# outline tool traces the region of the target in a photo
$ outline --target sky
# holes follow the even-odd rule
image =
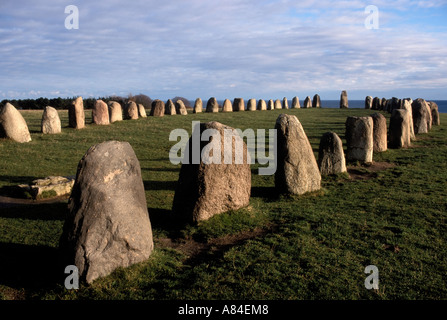
[[[103,1],[55,0],[0,0],[0,100],[46,97],[104,97],[113,95],[146,94],[152,98],[165,99],[181,96],[190,99],[215,97],[220,99],[240,97],[246,99],[276,99],[312,96],[318,92],[322,100],[339,99],[342,90],[347,90],[349,99],[363,99],[367,95],[383,97],[404,97],[447,100],[447,0],[420,1],[414,0],[343,1],[311,0],[224,0]],[[77,20],[73,11],[64,11],[70,5],[77,7],[79,15]],[[370,4],[378,11],[364,11]],[[70,28],[78,20],[78,28]]]

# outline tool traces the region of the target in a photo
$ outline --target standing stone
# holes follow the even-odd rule
[[[341,173],[347,171],[344,152],[342,142],[338,135],[334,132],[325,132],[320,140],[319,151],[318,164],[320,171],[321,175],[329,175]]]
[[[366,96],[365,101],[365,109],[372,109],[373,98],[370,96]]]
[[[274,101],[274,107],[276,110],[281,109],[282,109],[282,107],[281,100],[277,99]]]
[[[110,101],[108,102],[109,116],[109,122],[112,123],[116,122],[117,121],[122,121],[123,119],[123,111],[120,103],[119,103],[115,101]]]
[[[410,122],[409,111],[402,109],[394,109],[391,116],[390,121],[389,140],[389,144],[390,148],[406,148],[411,145]]]
[[[175,115],[177,114],[175,105],[171,99],[168,99],[165,105],[165,114],[168,115]]]
[[[340,108],[348,108],[348,98],[347,93],[344,89],[341,93],[340,100]]]
[[[149,257],[153,250],[153,238],[139,162],[130,144],[126,142],[108,141],[96,145],[90,148],[79,163],[75,182],[69,202],[69,212],[65,222],[60,240],[60,247],[67,264],[75,265],[78,269],[80,278],[90,283],[96,279],[108,275],[120,267],[126,267],[145,260]]]
[[[69,126],[76,129],[81,129],[85,127],[85,115],[82,97],[77,97],[72,103],[69,108]]]
[[[346,156],[347,162],[355,161],[359,161],[365,163],[372,163],[373,157],[373,119],[370,117],[359,117],[351,116],[347,118],[345,125],[346,129],[347,152]]]
[[[387,100],[386,98],[382,98],[381,103],[381,109],[382,111],[386,111]]]
[[[257,109],[257,110],[261,110],[262,111],[267,110],[267,106],[265,100],[262,99],[258,100]]]
[[[41,124],[41,132],[44,134],[54,134],[61,133],[61,123],[60,118],[56,109],[50,106],[46,106],[44,110],[42,117]]]
[[[15,141],[20,143],[29,142],[31,141],[31,136],[27,124],[25,120],[19,111],[10,103],[6,103],[4,107],[0,111],[0,138],[7,138]]]
[[[155,99],[152,103],[151,107],[150,116],[159,117],[163,117],[164,115],[165,110],[165,106],[164,102],[158,99]]]
[[[217,101],[215,97],[211,97],[208,101],[207,103],[206,112],[213,113],[217,113],[219,111],[219,107]]]
[[[440,124],[440,119],[438,107],[437,103],[433,102],[427,102],[430,107],[432,119],[432,125],[436,125],[439,126]]]
[[[109,113],[107,104],[104,101],[100,100],[96,100],[93,107],[92,112],[92,121],[94,124],[101,125],[109,125],[110,123]]]
[[[145,108],[143,104],[138,104],[138,111],[139,117],[146,118],[147,116],[147,114]]]
[[[410,130],[410,138],[411,140],[415,140],[416,139],[414,131],[414,127],[412,111],[412,104],[413,100],[410,98],[404,98],[406,99],[402,99],[402,101],[400,109],[403,109],[408,111]]]
[[[124,111],[124,119],[129,120],[135,120],[139,118],[138,108],[137,104],[133,101],[128,101],[125,106]]]
[[[218,122],[201,123],[194,130],[200,131],[200,137],[194,140],[194,135],[190,138],[186,147],[187,152],[182,165],[174,198],[172,211],[179,220],[196,222],[206,220],[215,215],[231,210],[236,210],[249,204],[251,189],[251,181],[250,158],[246,144],[234,129]],[[212,131],[212,137],[211,142],[199,140],[203,133]],[[194,149],[197,142],[199,159],[194,164]]]
[[[303,108],[311,108],[312,104],[310,96],[307,96],[304,101]]]
[[[233,103],[233,111],[237,112],[238,111],[245,111],[245,104],[244,99],[240,98],[234,98]]]
[[[312,101],[312,107],[315,108],[320,108],[321,106],[321,100],[319,95],[317,94],[315,94]]]
[[[203,103],[201,98],[197,98],[195,101],[194,107],[193,109],[193,113],[201,113],[203,108]]]
[[[382,114],[378,113],[375,113],[370,116],[373,120],[373,152],[383,152],[387,150],[387,123],[386,119]]]
[[[300,104],[299,99],[296,95],[292,100],[292,109],[299,108],[300,108]]]
[[[250,111],[256,111],[256,100],[254,99],[249,99],[247,103],[247,110]]]
[[[372,100],[372,105],[371,109],[374,110],[381,110],[381,99],[377,97],[374,97],[373,102]]]
[[[223,112],[233,112],[233,107],[231,101],[229,99],[225,99],[223,104],[222,111]]]
[[[387,112],[392,113],[394,109],[399,109],[401,104],[399,99],[395,97],[391,97],[393,98],[389,100],[387,100],[386,109]]]
[[[268,102],[267,110],[273,110],[275,109],[274,104],[274,102],[271,98]]]
[[[186,107],[183,101],[179,99],[179,100],[176,101],[175,104],[177,114],[183,115],[187,115],[188,114],[186,108]]]
[[[281,114],[276,121],[275,128],[277,131],[277,169],[275,173],[275,187],[281,193],[302,194],[314,191],[319,190],[321,185],[321,177],[317,162],[314,155],[312,148],[301,124],[296,116],[292,115]]]
[[[285,96],[283,99],[282,108],[285,109],[289,109],[288,102],[287,98]]]
[[[431,131],[431,126],[432,122],[430,109],[428,105],[424,99],[419,98],[414,100],[412,104],[412,112],[414,128],[414,134],[428,133],[430,129]]]

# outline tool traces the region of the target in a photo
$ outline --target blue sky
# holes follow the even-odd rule
[[[0,0],[0,99],[21,98],[124,95],[144,93],[153,98],[165,99],[180,96],[190,99],[215,97],[221,99],[238,97],[272,99],[297,96],[301,99],[319,93],[322,99],[338,99],[342,90],[347,90],[350,99],[362,99],[367,95],[386,97],[390,96],[434,99],[447,99],[447,0],[420,1],[410,0],[386,1],[269,0],[221,1],[207,0],[122,1]],[[79,8],[79,29],[65,29],[65,8],[70,4]],[[364,11],[367,5],[375,5],[379,10],[379,29],[367,29],[364,22],[368,15]]]

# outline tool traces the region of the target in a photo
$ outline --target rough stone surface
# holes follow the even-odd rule
[[[275,187],[281,193],[302,194],[314,191],[319,190],[321,186],[321,177],[317,162],[314,155],[312,148],[301,124],[296,116],[281,114],[276,121],[275,128],[277,131],[277,169],[275,173]]]
[[[53,176],[48,177],[34,180],[31,184],[21,186],[31,195],[33,199],[41,199],[61,196],[68,195],[71,193],[74,182],[74,178],[69,177]]]
[[[218,122],[200,123],[200,128],[196,128],[201,134],[208,129],[213,129],[221,135],[212,138],[211,142],[205,141],[200,142],[200,154],[204,154],[195,165],[192,160],[193,137],[191,137],[186,148],[189,154],[184,157],[189,160],[188,164],[183,161],[174,198],[172,212],[181,221],[196,222],[206,220],[215,215],[231,210],[236,210],[249,204],[251,189],[251,180],[250,159],[246,145],[233,128],[224,125]],[[240,157],[239,165],[236,159],[236,141],[240,144],[243,155],[239,152]],[[227,135],[228,141],[225,148],[224,141],[225,137],[224,130],[233,130],[233,137]],[[207,164],[210,160],[208,154],[215,160]],[[228,154],[226,162],[224,154]]]
[[[347,92],[344,89],[341,93],[340,100],[340,108],[347,108],[349,107],[348,100]]]
[[[419,98],[414,100],[412,104],[412,112],[414,128],[414,134],[428,133],[431,129],[432,120],[430,108],[424,99]]]
[[[373,152],[383,152],[387,150],[387,122],[386,117],[379,113],[375,113],[370,116],[373,120]]]
[[[219,107],[217,101],[215,97],[211,97],[207,102],[206,112],[211,113],[217,113],[219,111]]]
[[[56,134],[61,133],[61,123],[59,115],[57,110],[51,106],[47,106],[44,110],[42,117],[41,124],[41,132],[44,134]]]
[[[125,106],[124,111],[124,119],[127,120],[137,120],[139,117],[138,107],[136,103],[133,101],[128,101]]]
[[[310,96],[307,96],[304,101],[303,106],[303,108],[311,108],[312,104],[312,100],[311,100]]]
[[[373,99],[371,96],[366,96],[365,101],[365,109],[372,109]]]
[[[282,103],[282,108],[285,109],[289,109],[288,102],[287,98],[285,97],[284,96]]]
[[[399,99],[396,97],[392,97],[391,99],[387,100],[386,107],[386,111],[390,113],[392,113],[394,109],[399,109],[401,104],[400,99]]]
[[[184,115],[188,115],[186,107],[183,101],[179,99],[179,100],[176,101],[175,104],[177,114]]]
[[[386,98],[382,98],[381,103],[381,109],[382,111],[386,111],[387,100]]]
[[[321,175],[329,175],[341,173],[347,171],[344,152],[342,142],[338,135],[334,132],[325,132],[320,140],[319,149],[318,164],[320,171]]]
[[[296,95],[292,100],[292,109],[299,108],[300,108],[300,104],[299,99]]]
[[[143,104],[138,104],[138,111],[139,117],[146,118],[147,116],[147,114],[145,108]]]
[[[203,110],[203,103],[201,98],[197,98],[195,101],[193,111],[193,113],[201,113]]]
[[[280,99],[276,99],[274,102],[274,107],[276,110],[281,109],[282,109],[281,99],[280,101]]]
[[[109,115],[109,119],[110,123],[113,123],[117,121],[122,121],[123,119],[123,112],[121,104],[115,101],[109,101],[108,103]]]
[[[81,129],[85,127],[85,115],[83,103],[83,99],[82,97],[78,97],[73,101],[71,106],[69,108],[69,126],[76,129]]]
[[[67,264],[77,265],[80,277],[90,283],[100,277],[106,276],[119,267],[126,267],[147,259],[153,250],[153,238],[139,162],[130,144],[126,142],[108,141],[91,147],[84,156],[79,163],[75,182],[69,202],[69,213],[66,219],[60,241],[60,247]]]
[[[271,98],[268,102],[267,110],[273,110],[275,109],[274,104],[274,102]]]
[[[312,101],[312,107],[315,108],[320,108],[321,106],[321,100],[319,95],[317,94],[315,94]]]
[[[225,99],[223,103],[222,112],[233,112],[233,108],[232,103],[229,99]]]
[[[175,115],[177,114],[175,105],[171,99],[168,99],[165,105],[165,115]]]
[[[236,112],[241,111],[245,111],[245,104],[244,99],[240,98],[234,98],[233,103],[233,111]]]
[[[254,99],[249,99],[247,103],[247,110],[250,111],[256,111],[256,100]]]
[[[154,99],[151,106],[150,116],[159,117],[163,117],[164,115],[165,110],[165,106],[164,102],[158,99]]]
[[[390,120],[389,137],[389,148],[408,148],[411,144],[410,121],[410,115],[409,111],[402,109],[394,109],[391,116]]]
[[[426,102],[429,104],[431,112],[432,120],[432,125],[440,125],[440,118],[439,114],[438,105],[434,102]]]
[[[257,105],[257,110],[261,110],[262,111],[267,110],[267,106],[265,100],[261,99],[259,99]]]
[[[372,105],[371,109],[374,110],[381,110],[381,99],[377,97],[374,97],[373,102],[372,100]]]
[[[403,109],[408,111],[410,113],[408,114],[410,121],[409,120],[410,129],[410,138],[411,140],[415,140],[416,139],[414,129],[414,125],[412,111],[412,104],[413,100],[410,98],[406,98],[401,100],[401,104],[400,109]]]
[[[92,121],[94,124],[101,125],[109,125],[110,123],[109,112],[107,104],[104,101],[100,100],[96,100],[93,107],[92,112]]]
[[[31,141],[31,136],[27,124],[25,120],[19,111],[10,103],[6,103],[4,107],[0,111],[0,138],[8,138],[17,142],[22,143]]]
[[[372,163],[373,155],[373,119],[370,117],[358,117],[352,116],[347,118],[345,125],[346,127],[346,133],[345,135],[347,143],[347,147],[346,158],[348,162],[355,161],[359,161],[363,163]]]

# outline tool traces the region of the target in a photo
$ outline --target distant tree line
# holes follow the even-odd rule
[[[0,106],[2,107],[8,102],[18,109],[37,110],[43,110],[46,106],[50,106],[56,109],[68,109],[72,102],[72,101],[78,97],[56,98],[45,98],[41,97],[36,99],[5,99],[1,101]],[[148,96],[143,94],[134,95],[130,94],[126,97],[114,96],[95,98],[83,98],[84,106],[85,109],[89,109],[93,108],[95,101],[99,99],[107,103],[110,101],[115,101],[123,105],[128,101],[133,101],[138,104],[142,104],[146,109],[150,109],[153,100]],[[189,100],[185,98],[177,96],[171,100],[175,103],[178,100],[182,100],[186,107],[191,107]]]

